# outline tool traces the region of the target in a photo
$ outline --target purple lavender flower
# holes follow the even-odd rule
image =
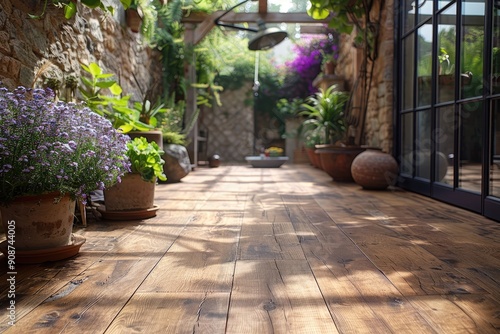
[[[125,173],[129,170],[129,163],[125,154],[127,137],[117,132],[108,120],[92,112],[80,104],[53,102],[54,93],[48,89],[29,89],[21,86],[11,92],[0,86],[0,203],[6,203],[18,196],[57,191],[69,193],[83,201],[87,198],[86,194],[93,190],[111,186]]]

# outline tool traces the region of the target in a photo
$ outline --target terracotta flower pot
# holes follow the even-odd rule
[[[354,182],[351,172],[351,166],[352,162],[356,156],[365,150],[365,148],[358,146],[349,146],[317,145],[316,147],[316,151],[320,156],[322,169],[329,175],[331,176],[334,181],[345,182]]]
[[[132,32],[136,33],[139,32],[141,27],[142,21],[141,13],[138,10],[130,8],[125,11],[127,25],[128,25]]]
[[[129,173],[122,178],[122,182],[104,190],[104,198],[106,211],[121,211],[142,210],[146,210],[154,207],[155,182],[148,182],[143,180],[139,174],[135,173]]]
[[[71,244],[72,229],[75,209],[75,201],[71,199],[69,195],[65,195],[59,200],[54,200],[60,196],[59,193],[51,193],[38,196],[29,196],[19,197],[7,205],[0,206],[3,228],[6,235],[11,234],[15,240],[14,245],[16,250],[23,251],[46,249],[54,248],[64,246]],[[13,228],[15,232],[10,232]]]

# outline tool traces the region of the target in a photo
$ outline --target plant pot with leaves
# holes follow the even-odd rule
[[[112,186],[128,169],[128,160],[126,154],[126,143],[128,138],[114,129],[108,120],[81,105],[62,102],[54,102],[54,95],[51,90],[31,89],[20,87],[12,92],[0,87],[0,206],[3,228],[8,238],[0,246],[1,251],[9,255],[9,247],[16,250],[16,262],[43,262],[49,260],[59,260],[77,254],[85,239],[72,233],[76,201],[85,203],[90,192]]]
[[[160,149],[163,150],[163,134],[160,125],[160,118],[167,110],[164,103],[163,103],[158,99],[156,103],[152,104],[152,90],[149,90],[144,97],[142,102],[134,102],[132,114],[138,115],[138,121],[153,128],[151,129],[143,130],[133,129],[127,133],[131,139],[143,137],[149,141],[153,141],[157,143]]]
[[[105,206],[100,208],[104,218],[118,220],[132,220],[149,218],[155,216],[158,208],[154,203],[155,186],[158,179],[164,181],[166,180],[163,170],[164,161],[161,156],[163,152],[155,142],[148,142],[146,138],[141,137],[133,139],[126,144],[128,149],[126,153],[130,163],[131,172],[125,175],[120,182],[110,188],[104,189],[104,200]]]
[[[125,11],[126,22],[132,32],[136,33],[140,32],[148,41],[152,40],[155,31],[157,19],[157,11],[153,2],[149,0],[121,0],[123,6]]]
[[[351,164],[355,157],[365,149],[363,147],[346,145],[341,142],[341,139],[345,138],[347,127],[345,121],[345,106],[349,97],[347,93],[338,91],[335,84],[325,90],[321,89],[315,94],[308,97],[303,106],[306,110],[300,114],[307,117],[302,126],[309,131],[311,135],[317,135],[321,141],[319,145],[316,145],[316,152],[320,157],[321,168],[336,181],[346,182],[353,181],[351,173]]]

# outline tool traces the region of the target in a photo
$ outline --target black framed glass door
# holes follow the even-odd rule
[[[397,135],[396,144],[400,165],[400,186],[500,220],[500,1],[466,0],[431,1],[427,0],[405,0],[400,11],[399,23],[400,29],[398,67]]]

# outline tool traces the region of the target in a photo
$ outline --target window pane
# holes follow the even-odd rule
[[[493,46],[492,51],[492,94],[500,94],[500,5],[498,9],[494,9],[493,14],[493,31],[492,42]]]
[[[448,4],[452,2],[452,0],[438,0],[438,7],[439,9],[443,8]]]
[[[402,85],[403,99],[402,103],[403,105],[403,109],[409,109],[413,108],[413,101],[414,95],[413,91],[414,83],[414,42],[414,34],[412,34],[403,41],[404,48],[403,53],[406,55],[403,59],[403,66]]]
[[[403,4],[404,6],[403,11],[404,15],[403,19],[404,33],[406,33],[413,29],[415,25],[415,15],[414,0],[404,0]]]
[[[454,149],[454,140],[455,118],[454,112],[455,108],[452,106],[437,109],[437,121],[435,135],[436,146],[435,173],[435,180],[449,185],[453,187],[453,171]]]
[[[432,24],[426,24],[419,28],[417,32],[418,34],[417,48],[418,56],[417,62],[418,90],[418,97],[417,106],[423,106],[431,104],[431,92],[432,82],[431,78],[432,68]]]
[[[492,102],[491,135],[491,151],[492,153],[490,157],[490,172],[489,195],[500,197],[500,100],[496,100]]]
[[[407,113],[402,115],[402,141],[401,145],[402,149],[401,169],[401,173],[411,177],[412,175],[413,167],[413,113]]]
[[[420,178],[430,179],[430,160],[430,156],[432,148],[431,145],[431,114],[430,110],[427,110],[416,113],[416,125],[415,132],[416,149],[415,176],[422,177]]]
[[[484,47],[485,31],[485,4],[477,1],[467,1],[463,3],[462,18],[462,24],[463,35],[461,47],[461,64],[460,69],[462,83],[461,92],[461,97],[464,98],[479,96],[483,94],[482,90],[483,80]]]
[[[482,102],[475,102],[462,105],[460,109],[460,122],[459,145],[460,149],[459,156],[460,161],[459,166],[459,187],[468,190],[479,192],[481,191],[482,149],[483,149],[482,140],[483,129],[482,128]]]
[[[433,1],[431,0],[415,0],[413,4],[418,12],[418,22],[421,23],[432,18],[433,8]]]
[[[455,78],[456,32],[456,6],[453,5],[438,16],[438,53],[437,57],[439,61],[438,66],[438,73],[439,77],[438,84],[438,102],[442,102],[453,101],[455,98]]]

